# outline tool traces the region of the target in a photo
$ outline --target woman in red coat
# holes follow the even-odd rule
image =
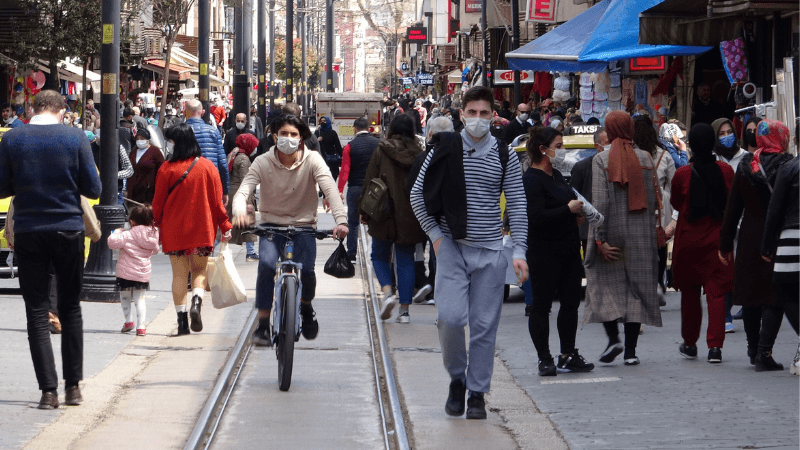
[[[680,354],[689,359],[695,359],[697,355],[696,343],[699,338],[702,318],[701,297],[701,286],[705,291],[708,308],[707,344],[709,348],[708,363],[718,363],[722,362],[721,351],[725,336],[725,295],[733,289],[733,265],[723,265],[717,254],[723,217],[728,194],[734,175],[729,164],[716,161],[713,151],[716,139],[713,128],[706,123],[693,126],[689,134],[693,155],[690,165],[679,168],[673,176],[671,204],[679,213],[673,252],[673,271],[675,288],[681,291],[682,336],[684,341],[679,348]]]
[[[214,164],[201,156],[201,151],[191,127],[185,124],[180,124],[166,130],[167,147],[172,153],[171,159],[163,164],[158,172],[153,207],[155,222],[160,229],[163,253],[170,255],[173,274],[172,292],[178,318],[178,335],[189,334],[188,314],[186,307],[187,287],[186,280],[191,271],[192,298],[190,311],[192,331],[198,332],[203,329],[200,313],[205,282],[207,261],[212,252],[217,228],[223,233],[222,242],[230,239],[232,225],[229,220],[222,202],[222,188],[219,174]]]

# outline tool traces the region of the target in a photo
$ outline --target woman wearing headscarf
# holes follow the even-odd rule
[[[146,130],[142,129],[137,131],[136,140],[136,146],[131,153],[129,158],[133,170],[133,174],[127,181],[127,193],[126,197],[134,202],[152,204],[155,193],[156,176],[161,166],[165,160],[163,154],[160,149],[152,145],[150,141],[151,137],[150,133]]]
[[[728,194],[734,175],[733,171],[728,164],[716,160],[713,150],[717,141],[713,128],[706,124],[698,124],[693,127],[688,136],[693,148],[693,156],[689,165],[678,169],[672,181],[672,192],[671,203],[680,213],[673,251],[673,271],[675,288],[681,292],[682,337],[684,341],[679,348],[679,353],[689,359],[695,359],[697,355],[696,343],[699,337],[702,319],[701,288],[705,291],[708,310],[707,345],[709,349],[707,362],[718,363],[722,362],[721,351],[725,336],[725,320],[724,303],[725,295],[733,289],[733,265],[723,265],[719,259],[716,251],[719,245],[721,225]]]
[[[320,152],[324,158],[335,181],[338,178],[343,150],[338,134],[332,127],[332,121],[326,116],[321,116],[319,123],[319,128],[315,131],[320,145]]]
[[[593,205],[606,218],[601,227],[591,227],[584,265],[586,269],[587,286],[584,323],[603,322],[609,341],[608,345],[601,355],[600,362],[610,363],[624,350],[625,365],[639,365],[636,349],[641,324],[662,327],[657,289],[656,210],[660,201],[654,180],[654,163],[648,153],[633,146],[634,125],[629,115],[622,111],[614,111],[606,117],[606,131],[611,142],[611,150],[596,155],[593,160]],[[625,323],[625,346],[619,340],[618,321]]]
[[[747,120],[744,125],[741,139],[743,148],[750,153],[754,153],[758,147],[756,137],[756,131],[758,123],[763,119],[756,116],[754,116]]]
[[[663,147],[669,151],[674,163],[675,168],[677,169],[688,164],[688,154],[686,146],[682,139],[684,137],[683,133],[677,125],[673,123],[666,123],[661,125],[659,132],[659,141]]]
[[[737,227],[741,219],[735,263],[734,303],[743,306],[743,320],[748,346],[747,352],[751,362],[757,371],[783,370],[783,366],[772,359],[772,348],[782,321],[783,311],[778,302],[771,280],[775,263],[764,261],[761,257],[761,243],[764,231],[766,213],[778,172],[782,165],[793,158],[787,152],[789,144],[789,132],[787,127],[778,121],[766,119],[758,124],[756,134],[758,149],[754,154],[746,153],[739,164],[726,205],[719,246],[719,258],[725,264],[734,264],[733,251]]]
[[[227,155],[227,164],[230,175],[230,185],[229,192],[236,193],[240,186],[251,165],[250,157],[259,144],[259,140],[255,135],[248,133],[241,133],[235,140],[235,148]],[[231,242],[238,245],[245,241],[246,247],[246,261],[255,261],[259,259],[254,247],[254,243],[256,239],[254,235],[247,236],[245,240],[241,234],[244,229],[233,227]],[[247,202],[248,210],[254,213],[255,207],[255,196],[251,195]],[[226,206],[226,210],[228,217],[232,217],[232,202],[228,202]]]
[[[747,151],[739,147],[735,134],[735,130],[731,121],[726,118],[721,118],[714,121],[711,125],[717,138],[714,149],[714,152],[718,160],[730,164],[735,174],[739,164]]]

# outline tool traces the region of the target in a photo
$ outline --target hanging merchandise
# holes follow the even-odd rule
[[[594,100],[594,93],[591,86],[582,86],[580,89],[580,99],[583,101],[590,101]]]
[[[621,101],[613,101],[609,100],[608,102],[608,106],[609,110],[614,111],[619,110],[623,110],[622,103]]]
[[[611,73],[609,74],[610,82],[610,88],[619,88],[621,85],[621,74],[619,73]]]
[[[548,98],[552,89],[554,83],[553,79],[553,75],[548,72],[543,72],[537,71],[534,75],[534,79],[533,90],[543,99]]]
[[[609,74],[607,70],[603,70],[603,71],[592,75],[592,79],[594,83],[594,89],[596,93],[607,93],[611,84],[611,80]]]
[[[591,78],[592,74],[587,72],[583,72],[580,76],[580,85],[583,86],[591,86],[592,82]]]
[[[591,101],[581,101],[580,112],[581,110],[581,116],[585,119],[583,120],[588,120],[589,117],[591,117],[593,110],[593,102]]]
[[[743,38],[738,38],[732,41],[724,41],[720,43],[720,48],[723,65],[726,73],[731,84],[734,84],[748,81],[747,64],[747,60],[745,54],[745,44]]]
[[[553,99],[557,101],[567,101],[570,97],[570,81],[566,73],[561,73],[558,78],[554,79],[554,84]]]
[[[647,83],[644,79],[640,79],[635,82],[634,93],[634,100],[636,104],[647,105]]]
[[[607,101],[609,98],[609,94],[606,92],[601,92],[595,89],[594,96],[594,100],[597,101]]]
[[[612,102],[621,102],[622,98],[622,91],[620,87],[611,87],[607,95],[608,96],[608,100]]]

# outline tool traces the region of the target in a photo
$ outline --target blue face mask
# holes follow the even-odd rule
[[[735,142],[735,136],[732,134],[719,138],[719,141],[724,147],[729,148],[733,146]]]

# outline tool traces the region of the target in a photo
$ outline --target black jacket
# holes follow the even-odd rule
[[[530,125],[527,121],[521,124],[515,116],[514,118],[510,120],[509,125],[506,126],[505,132],[505,136],[504,140],[510,144],[514,139],[520,135],[527,133]]]
[[[434,153],[426,170],[423,182],[423,197],[427,213],[439,221],[444,216],[454,240],[467,238],[467,207],[466,190],[463,161],[463,143],[459,133],[442,132],[434,135],[431,141],[434,147]]]
[[[571,171],[571,176],[569,186],[575,189],[590,203],[592,203],[592,166],[593,156],[584,159],[575,164]],[[584,221],[580,228],[580,237],[584,240],[588,238],[588,221]]]
[[[227,130],[224,140],[223,144],[224,150],[226,155],[230,153],[236,146],[235,142],[238,136],[242,134],[255,134],[246,128],[248,127],[246,125],[245,128],[241,130],[235,127]]]
[[[775,251],[781,232],[786,229],[797,229],[800,225],[800,187],[799,183],[800,173],[800,160],[796,157],[784,165],[779,172],[774,186],[767,213],[761,249],[761,255],[772,256]]]

